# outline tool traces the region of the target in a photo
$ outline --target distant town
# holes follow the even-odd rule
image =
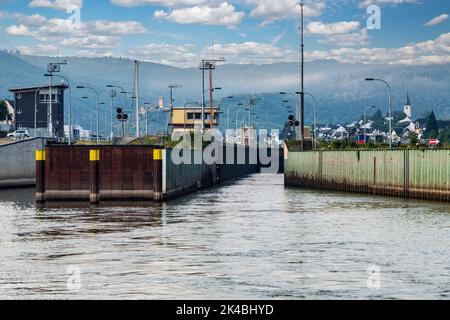
[[[347,123],[340,123],[334,124],[330,123],[318,124],[316,130],[316,135],[321,144],[322,148],[341,149],[364,147],[374,148],[385,147],[389,144],[389,114],[385,115],[374,106],[366,108],[365,113],[360,119]],[[434,111],[430,110],[426,118],[419,118],[415,116],[412,101],[407,93],[405,100],[403,111],[396,111],[392,113],[392,139],[394,147],[408,147],[412,148],[419,147],[450,147],[450,120],[445,121],[437,119]],[[288,137],[294,136],[294,129],[287,124],[285,127],[285,132]],[[313,125],[310,130],[315,131]]]

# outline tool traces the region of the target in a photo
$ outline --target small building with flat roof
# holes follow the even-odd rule
[[[50,92],[50,85],[16,88],[8,90],[14,94],[14,127],[16,130],[21,128],[28,129],[32,136],[44,135],[42,133],[50,134],[49,127],[49,113],[50,97],[52,102],[52,135],[59,137],[64,137],[64,92],[69,87],[65,84],[55,84]]]
[[[201,127],[202,125],[202,110],[201,106],[193,106],[189,107],[175,107],[172,109],[171,120],[170,124],[174,132],[183,132],[187,131],[192,132],[196,126]],[[204,107],[204,129],[210,129],[210,123],[211,115],[209,107]],[[219,121],[220,117],[220,108],[213,108],[213,126],[218,127],[220,123]]]

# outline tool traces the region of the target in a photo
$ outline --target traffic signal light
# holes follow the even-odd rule
[[[128,118],[129,118],[127,113],[121,108],[117,108],[116,111],[117,112],[117,116],[116,116],[118,121],[120,121],[124,122],[128,120]]]

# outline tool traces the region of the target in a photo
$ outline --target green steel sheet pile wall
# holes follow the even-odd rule
[[[397,196],[433,200],[450,201],[450,150],[376,150],[372,151],[328,151],[306,152],[289,152],[285,165],[285,181],[286,185],[343,191],[368,193],[379,195]]]

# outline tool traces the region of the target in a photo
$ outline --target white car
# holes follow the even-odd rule
[[[20,129],[8,134],[7,137],[10,138],[30,138],[28,130],[24,129]]]

